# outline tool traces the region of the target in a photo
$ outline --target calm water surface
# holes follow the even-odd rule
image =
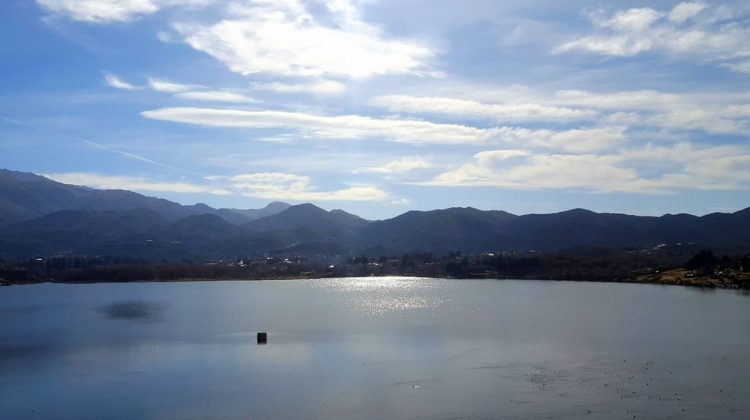
[[[607,419],[750,418],[750,297],[734,292],[645,285],[562,282],[386,278],[291,281],[162,283],[70,285],[46,284],[0,288],[0,418],[120,419],[407,418],[492,418]],[[256,331],[268,331],[268,345],[256,345]]]

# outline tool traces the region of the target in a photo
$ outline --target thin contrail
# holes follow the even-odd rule
[[[63,136],[68,138],[95,148],[118,154],[127,158],[147,163],[153,165],[186,172],[191,172],[186,170],[164,163],[153,160],[136,154],[100,144],[92,141],[73,136],[63,134]],[[45,128],[30,124],[26,122],[10,118],[4,116],[0,116],[0,120],[4,120],[4,121],[38,131],[47,134],[59,136],[59,134]]]
[[[155,161],[145,157],[132,153],[124,151],[100,144],[92,141],[81,139],[76,139],[79,141],[96,148],[103,150],[108,151],[119,154],[128,158],[140,161],[154,165],[165,167],[177,170],[183,171],[183,170],[174,166],[167,164]]]

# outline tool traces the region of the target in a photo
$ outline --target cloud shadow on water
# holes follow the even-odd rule
[[[164,310],[166,309],[166,305],[156,302],[136,300],[131,300],[127,301],[122,301],[103,306],[97,308],[97,311],[107,318],[115,320],[124,320],[138,322],[157,322],[163,319]]]

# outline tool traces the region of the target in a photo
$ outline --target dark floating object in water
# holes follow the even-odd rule
[[[267,342],[267,333],[265,332],[258,332],[257,335],[257,343],[260,344],[266,344]]]

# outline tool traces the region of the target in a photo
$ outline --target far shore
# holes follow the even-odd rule
[[[750,273],[731,271],[708,275],[685,269],[675,269],[641,275],[634,278],[602,279],[559,279],[524,277],[502,278],[490,276],[457,277],[449,276],[426,276],[414,274],[396,274],[353,276],[324,276],[300,275],[220,278],[200,277],[168,278],[150,278],[127,280],[104,280],[64,281],[52,279],[34,281],[16,282],[5,279],[0,279],[0,286],[17,286],[46,283],[65,284],[94,284],[117,283],[146,283],[234,281],[319,280],[323,279],[340,278],[344,279],[397,277],[402,278],[427,278],[461,280],[474,280],[478,279],[495,280],[519,280],[587,282],[604,283],[648,284],[705,288],[740,289],[750,290]]]
[[[458,279],[503,279],[661,284],[709,288],[750,289],[750,252],[723,253],[716,256],[711,250],[664,246],[646,250],[578,249],[545,253],[528,251],[464,255],[459,252],[436,256],[428,252],[405,253],[400,256],[369,257],[365,256],[269,256],[207,260],[191,259],[158,262],[128,258],[110,258],[90,256],[58,256],[11,262],[0,261],[0,285],[39,283],[46,282],[79,284],[94,283],[241,280],[251,281],[268,280],[299,280],[303,279],[385,277],[391,276]]]

